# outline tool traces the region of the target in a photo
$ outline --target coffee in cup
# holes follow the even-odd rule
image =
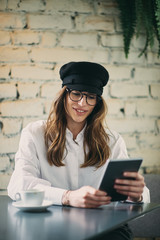
[[[15,197],[17,201],[22,201],[23,204],[27,206],[38,206],[42,205],[42,204],[44,197],[44,190],[32,189],[28,189],[30,190],[19,191],[21,192],[16,193]]]

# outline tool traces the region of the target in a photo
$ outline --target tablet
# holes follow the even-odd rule
[[[99,189],[107,192],[108,195],[112,197],[111,201],[119,201],[126,200],[127,198],[127,196],[116,192],[117,191],[113,188],[115,180],[115,179],[119,178],[120,179],[132,179],[123,176],[123,172],[127,171],[132,172],[138,172],[139,169],[143,160],[142,158],[137,158],[135,159],[120,159],[110,160],[108,164],[101,182],[100,185]]]

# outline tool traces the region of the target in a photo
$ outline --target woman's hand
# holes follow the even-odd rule
[[[142,195],[145,184],[144,179],[144,177],[140,174],[136,172],[124,172],[123,176],[124,175],[126,177],[132,178],[131,180],[125,179],[116,179],[114,187],[117,191],[117,192],[128,196],[128,200],[132,201],[137,202],[142,200]],[[134,181],[133,179],[134,177]]]
[[[111,199],[111,197],[107,196],[106,192],[99,190],[96,189],[90,186],[84,186],[77,190],[71,191],[66,191],[63,196],[62,199],[62,204],[64,205],[68,205],[76,207],[91,208],[96,208],[102,205],[109,204]]]

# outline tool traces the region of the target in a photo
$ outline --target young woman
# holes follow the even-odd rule
[[[13,200],[16,193],[22,190],[33,188],[45,189],[45,199],[52,200],[54,204],[70,205],[76,207],[95,208],[111,202],[111,197],[105,192],[98,189],[101,177],[107,164],[109,159],[128,158],[126,147],[122,138],[119,134],[104,127],[104,122],[107,111],[107,107],[105,102],[102,97],[103,87],[107,84],[109,77],[107,70],[102,66],[98,64],[90,62],[71,62],[62,66],[60,70],[60,76],[63,82],[63,87],[53,104],[50,114],[47,121],[39,121],[29,124],[22,132],[18,151],[15,158],[15,168],[8,187],[8,194]],[[145,185],[143,176],[138,173],[132,172],[126,172],[125,175],[129,177],[135,178],[135,180],[123,180],[117,179],[114,186],[117,191],[128,196],[128,200],[136,202],[142,201],[149,202],[149,193]],[[113,239],[130,239],[130,233],[124,226],[122,230],[118,230],[118,237],[122,231],[121,237]]]

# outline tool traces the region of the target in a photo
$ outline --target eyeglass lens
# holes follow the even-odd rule
[[[85,95],[86,97],[86,101],[88,104],[93,106],[96,105],[97,101],[97,96],[94,94],[86,94],[79,91],[71,90],[70,92],[70,96],[71,100],[76,102],[80,101],[83,97]]]

